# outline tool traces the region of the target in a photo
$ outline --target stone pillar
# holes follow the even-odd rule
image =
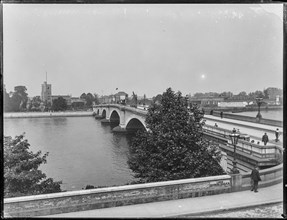
[[[242,183],[242,176],[239,172],[239,174],[230,174],[231,178],[231,190],[232,192],[241,191]]]
[[[227,173],[227,153],[223,151],[221,151],[222,156],[221,159],[220,164],[223,170]]]
[[[102,119],[101,122],[101,123],[105,124],[109,124],[110,122],[110,110],[108,107],[106,110],[106,118]],[[102,112],[104,110],[103,108]]]
[[[120,133],[125,133],[126,131],[126,126],[125,117],[126,111],[123,109],[121,109],[120,114],[120,122],[119,126],[116,127],[112,129],[113,132]]]
[[[126,133],[126,128],[125,127],[121,127],[120,125],[112,129],[113,132],[118,133]]]
[[[101,123],[104,124],[109,124],[110,122],[110,120],[108,119],[101,119]]]

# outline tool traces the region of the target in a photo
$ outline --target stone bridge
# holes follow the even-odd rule
[[[147,112],[148,111],[139,109],[132,107],[116,104],[106,104],[102,105],[94,105],[93,107],[93,111],[96,116],[96,118],[100,118],[102,123],[111,123],[118,124],[118,126],[114,128],[113,129],[114,132],[133,132],[136,130],[144,129],[147,130],[145,122]]]

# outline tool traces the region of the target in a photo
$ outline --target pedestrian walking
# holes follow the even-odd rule
[[[223,117],[223,112],[221,110],[220,114],[222,120]]]
[[[269,140],[268,137],[267,133],[265,133],[262,137],[262,143],[263,141],[265,146]]]
[[[211,110],[210,113],[210,115],[213,115],[213,110]]]
[[[279,140],[279,129],[277,128],[275,132],[276,139],[275,140],[277,143]]]
[[[256,164],[255,166],[251,173],[251,182],[252,188],[251,186],[251,191],[254,191],[255,193],[258,192],[258,182],[261,181],[260,175],[258,170],[258,166]]]
[[[217,127],[218,127],[217,123],[216,122],[214,126]]]

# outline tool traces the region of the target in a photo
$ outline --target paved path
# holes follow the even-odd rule
[[[92,210],[87,211],[75,212],[54,215],[44,216],[42,217],[61,218],[65,217],[102,218],[123,218],[164,217],[195,216],[200,216],[200,214],[205,214],[209,212],[215,212],[227,210],[232,210],[236,209],[262,205],[283,202],[283,184],[278,184],[276,185],[264,188],[259,188],[259,192],[255,193],[250,191],[245,191],[208,196],[193,198],[175,200],[159,202],[141,204],[117,207]]]
[[[269,142],[268,145],[275,145],[282,146],[283,142],[283,137],[282,133],[279,137],[279,142],[275,142],[275,131],[278,127],[267,125],[249,122],[242,121],[238,120],[224,118],[222,119],[219,117],[208,115],[207,114],[204,118],[206,119],[206,124],[209,125],[213,126],[216,122],[219,128],[229,129],[231,132],[233,128],[239,129],[240,132],[243,133],[249,134],[252,140],[253,138],[256,142],[260,140],[260,144],[263,145],[262,138],[263,134],[266,132],[269,138]],[[282,128],[279,128],[279,131],[282,132]]]

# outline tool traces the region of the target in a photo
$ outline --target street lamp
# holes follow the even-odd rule
[[[260,122],[260,120],[262,117],[261,113],[260,112],[260,107],[262,103],[263,98],[257,97],[256,100],[258,107],[258,112],[256,117]]]
[[[235,174],[239,173],[239,171],[236,166],[237,162],[236,161],[236,146],[238,142],[238,140],[240,136],[240,135],[236,133],[237,132],[233,130],[233,134],[232,132],[229,136],[231,140],[231,142],[234,147],[233,163],[233,167],[231,171],[231,173]]]

